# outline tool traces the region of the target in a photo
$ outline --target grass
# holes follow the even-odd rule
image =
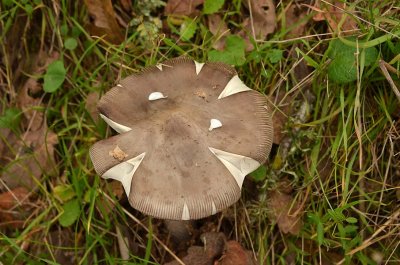
[[[234,47],[244,53],[244,60],[237,69],[242,80],[249,86],[269,96],[274,112],[283,114],[282,138],[275,146],[266,167],[266,175],[257,181],[249,176],[240,201],[225,212],[201,221],[201,225],[212,224],[229,237],[240,242],[257,256],[260,264],[353,264],[397,264],[400,260],[399,202],[400,198],[400,103],[379,65],[379,58],[390,64],[393,83],[399,88],[400,14],[398,1],[360,1],[348,2],[346,12],[356,20],[357,30],[351,33],[361,41],[340,37],[336,28],[330,33],[326,22],[314,22],[309,12],[294,26],[287,24],[287,7],[294,2],[282,1],[276,10],[278,27],[265,41],[254,42],[257,48],[247,53],[243,47]],[[56,173],[43,172],[30,197],[30,214],[18,228],[3,224],[0,228],[0,260],[5,264],[55,264],[61,259],[67,264],[155,264],[172,259],[162,223],[132,210],[126,201],[115,196],[114,187],[96,175],[88,155],[88,147],[112,134],[105,124],[93,118],[85,102],[92,93],[103,94],[121,78],[169,58],[186,55],[203,62],[207,60],[217,39],[208,31],[207,15],[201,14],[195,18],[197,25],[195,33],[186,41],[179,40],[179,24],[170,24],[165,33],[155,27],[153,38],[136,29],[140,22],[128,21],[124,42],[115,45],[101,37],[92,37],[88,30],[90,22],[86,7],[78,1],[2,1],[0,20],[0,51],[2,59],[0,70],[2,118],[8,108],[16,108],[22,111],[17,99],[26,80],[32,76],[42,85],[44,72],[36,73],[35,64],[38,58],[55,54],[64,64],[66,75],[62,86],[53,93],[37,92],[34,96],[42,102],[42,106],[30,107],[45,115],[48,129],[57,134],[58,142],[55,148]],[[284,185],[289,186],[290,215],[301,217],[302,225],[298,234],[283,233],[271,209],[271,195]],[[243,4],[237,0],[222,13],[224,20],[233,31],[241,28]],[[116,226],[123,230],[136,250],[126,262],[120,258]],[[349,61],[336,64],[337,69],[330,68],[339,57],[331,57],[328,51],[338,39],[354,49],[341,57]],[[344,66],[354,60],[354,80],[338,83],[327,75],[332,71],[349,73]],[[30,121],[25,118],[16,126],[12,125],[18,139],[24,140],[24,129]],[[301,36],[290,36],[290,30],[304,22],[308,24]],[[377,57],[367,66],[368,47],[376,49]],[[142,15],[144,21],[151,21],[152,15],[157,17],[162,8],[155,8],[150,16]],[[0,134],[2,141],[16,154],[9,139]],[[1,163],[1,173],[8,172],[8,164]],[[123,13],[119,2],[114,7],[118,15]],[[75,39],[76,45],[66,45],[66,39]]]

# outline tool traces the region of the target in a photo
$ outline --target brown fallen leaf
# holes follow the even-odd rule
[[[37,94],[42,91],[42,86],[36,78],[30,77],[21,88],[18,93],[17,99],[17,103],[18,107],[22,110],[27,122],[26,122],[24,126],[26,130],[35,131],[40,129],[42,125],[44,119],[44,115],[43,111],[38,110],[41,105],[41,99],[37,97],[33,97]],[[49,64],[50,64],[59,58],[59,53],[54,52],[48,55],[43,52],[39,52],[36,59],[36,63],[34,67],[33,76],[43,75],[47,68]]]
[[[239,35],[243,36],[246,42],[247,46],[247,50],[253,50],[253,45],[251,44],[249,36],[251,36],[256,40],[265,40],[268,34],[273,33],[276,27],[276,21],[275,6],[273,0],[250,0],[248,1],[244,1],[245,6],[249,9],[250,17],[245,19],[243,22],[244,31],[239,32]]]
[[[298,25],[290,30],[291,31],[286,34],[290,38],[294,38],[303,36],[306,28],[307,22],[308,21],[301,21],[306,15],[307,14],[307,10],[305,10],[298,6],[294,3],[292,3],[286,10],[285,16],[286,18],[286,23],[287,27],[289,27],[293,25],[298,24]]]
[[[216,40],[213,44],[213,48],[217,50],[223,50],[225,45],[225,38],[230,34],[227,26],[225,22],[224,22],[219,14],[211,14],[213,15],[208,15],[207,20],[208,18],[208,27],[210,31],[214,36]]]
[[[113,149],[114,150],[109,151],[109,155],[121,162],[122,161],[129,155],[127,154],[123,151],[122,150],[118,145]]]
[[[318,13],[313,16],[314,21],[326,21],[329,27],[329,32],[344,31],[350,31],[358,29],[357,22],[352,16],[347,15],[344,11],[346,8],[346,3],[336,0],[328,0],[329,3],[322,2],[321,0],[316,1],[314,6],[308,6],[312,9]],[[339,29],[339,24],[343,17],[344,21]]]
[[[36,131],[28,131],[25,135],[25,139],[17,142],[14,148],[13,152],[16,151],[16,155],[12,161],[5,166],[1,176],[2,182],[10,189],[12,189],[20,186],[28,188],[29,190],[34,189],[41,180],[42,174],[52,175],[56,170],[54,158],[54,145],[58,143],[57,135],[47,128],[47,125],[44,121],[41,128]]]
[[[301,219],[303,211],[299,210],[300,206],[296,201],[293,205],[293,199],[291,195],[291,187],[287,185],[282,185],[284,186],[274,190],[269,191],[269,199],[267,202],[268,207],[271,212],[270,217],[274,222],[276,222],[280,230],[284,233],[290,233],[294,235],[298,235],[302,226],[302,221]]]
[[[256,261],[255,261],[251,252],[246,250],[236,241],[228,241],[226,245],[226,251],[220,259],[213,264],[218,265],[256,265]]]
[[[84,1],[89,13],[93,20],[93,23],[89,25],[89,32],[93,35],[101,37],[105,35],[104,39],[114,44],[119,44],[124,40],[124,36],[119,25],[118,24],[111,0],[84,0]]]
[[[204,0],[169,0],[165,8],[164,13],[167,15],[173,15],[190,16],[198,14],[200,12],[195,8],[198,6],[202,4],[203,4]]]
[[[29,194],[28,189],[21,187],[19,187],[14,189],[0,194],[0,227],[5,226],[11,226],[15,228],[19,228],[23,227],[23,225],[26,219],[30,214],[32,209],[29,205],[29,199],[28,201]]]
[[[124,10],[128,12],[132,10],[132,1],[130,0],[119,0],[120,3]]]
[[[188,251],[186,256],[181,259],[185,264],[196,265],[210,265],[215,264],[216,260],[222,255],[226,247],[226,239],[224,233],[212,232],[208,232],[201,235],[200,237],[204,245],[204,247],[197,246],[193,246],[189,247]],[[181,264],[175,260],[165,264],[166,265],[176,265]]]
[[[4,158],[4,162],[0,165],[4,168],[1,175],[2,184],[0,189],[4,189],[3,185],[10,189],[22,186],[30,190],[35,188],[40,181],[43,174],[50,175],[56,171],[54,157],[54,145],[58,143],[57,135],[48,129],[44,114],[40,109],[42,106],[40,98],[35,98],[31,96],[41,91],[42,88],[35,78],[29,78],[18,93],[17,101],[18,107],[22,109],[24,114],[25,119],[23,123],[24,132],[18,137],[12,132],[5,138],[6,146],[2,148],[0,155]],[[37,75],[42,75],[49,64],[58,58],[59,54],[55,52],[49,56],[39,53],[37,61],[33,72]]]

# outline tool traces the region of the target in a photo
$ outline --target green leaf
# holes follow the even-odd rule
[[[348,83],[356,80],[357,78],[357,71],[356,64],[353,57],[347,56],[343,55],[345,56],[342,56],[338,57],[331,62],[328,67],[328,75],[329,79],[337,83]]]
[[[348,223],[353,224],[358,222],[358,220],[356,218],[352,217],[347,217],[346,220]]]
[[[74,38],[78,38],[79,36],[82,32],[80,28],[75,26],[74,25],[71,29],[71,36]]]
[[[9,7],[9,6],[13,5],[13,0],[2,0],[2,2],[5,7]]]
[[[74,38],[67,38],[64,43],[65,48],[69,50],[74,50],[77,46],[78,44],[76,39]]]
[[[63,212],[59,218],[59,222],[61,226],[66,227],[68,227],[75,223],[75,222],[78,218],[80,214],[80,204],[77,198],[73,200],[69,201],[63,205]]]
[[[76,196],[76,194],[74,190],[71,185],[57,185],[53,190],[54,196],[62,202],[66,202],[70,200]]]
[[[68,33],[69,29],[67,24],[64,24],[60,26],[60,33],[62,36],[66,36]]]
[[[203,9],[203,13],[206,14],[212,14],[216,12],[220,9],[221,9],[224,4],[225,0],[205,0]]]
[[[187,52],[177,45],[176,44],[175,42],[168,38],[164,38],[163,41],[165,44],[173,49],[174,49],[179,52],[179,53],[184,54]]]
[[[279,62],[283,57],[283,51],[278,49],[272,49],[268,51],[266,56],[271,63],[273,64]]]
[[[358,233],[358,226],[354,225],[346,225],[343,229],[344,236],[342,237],[353,236]],[[338,227],[340,227],[339,225]]]
[[[332,40],[327,51],[327,56],[333,60],[328,67],[328,77],[333,81],[339,83],[348,83],[357,80],[357,57],[356,59],[357,52],[357,48],[348,45],[344,43],[339,39],[334,39],[336,40]],[[361,63],[362,56],[364,56],[364,66],[368,66],[372,64],[376,61],[378,56],[378,50],[374,47],[369,47],[371,48],[359,49],[360,58],[359,59]],[[350,40],[355,38],[349,38]]]
[[[335,222],[340,223],[346,219],[343,213],[342,214],[342,210],[341,208],[337,208],[333,210],[330,209],[327,211],[329,215]]]
[[[239,66],[244,64],[246,60],[245,55],[245,43],[243,39],[238,36],[232,35],[233,36],[228,36],[226,39],[225,48],[223,51],[213,50],[209,52],[208,56],[210,61],[217,61],[226,63],[226,64]]]
[[[322,222],[318,221],[317,224],[317,241],[319,246],[321,246],[323,244],[324,238],[324,230]]]
[[[295,49],[297,53],[297,54],[301,54],[304,58],[304,59],[307,63],[309,65],[315,68],[318,68],[319,66],[319,64],[308,55],[301,50],[297,47]]]
[[[61,86],[65,79],[66,73],[66,71],[64,67],[63,61],[59,60],[58,60],[56,61],[55,61],[49,65],[46,73],[44,76],[44,91],[50,93],[54,92]]]
[[[374,47],[372,48],[368,48],[363,50],[365,53],[365,66],[368,66],[372,64],[377,60],[378,54],[378,50]]]
[[[6,109],[3,115],[1,116],[0,117],[0,128],[7,128],[12,130],[15,131],[17,130],[20,123],[21,117],[21,112],[19,109],[15,108],[9,108],[11,109]]]
[[[33,13],[33,9],[32,5],[28,4],[26,4],[24,8],[28,15],[31,15]]]
[[[181,24],[180,29],[180,35],[183,41],[188,41],[193,37],[196,32],[197,28],[197,23],[192,19],[188,18]]]
[[[261,165],[261,166],[250,174],[252,178],[256,181],[261,181],[265,179],[267,171],[265,166],[263,165]]]

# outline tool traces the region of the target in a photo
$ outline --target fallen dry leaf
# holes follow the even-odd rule
[[[201,235],[200,237],[205,247],[195,246],[191,246],[188,250],[187,255],[181,259],[185,264],[196,265],[256,265],[256,263],[251,252],[244,249],[238,242],[234,241],[226,241],[226,237],[223,233],[213,232],[208,232]],[[164,265],[174,265],[181,264],[176,261],[170,262]]]
[[[41,180],[42,174],[52,175],[56,171],[54,157],[54,145],[58,143],[57,135],[47,128],[47,125],[44,121],[41,128],[36,131],[27,131],[25,134],[25,139],[17,142],[13,148],[17,153],[13,160],[6,165],[1,176],[2,182],[10,189],[21,186],[25,187],[29,189],[34,189]]]
[[[121,43],[124,39],[120,26],[118,24],[111,0],[86,0],[84,1],[89,13],[93,20],[93,24],[89,24],[89,30],[91,34],[101,37],[105,35],[105,39],[113,44],[117,44]]]
[[[0,194],[0,227],[2,226],[22,227],[24,222],[31,212],[31,208],[29,205],[28,197],[29,193],[27,189],[22,187],[19,187],[14,189]]]
[[[124,151],[122,151],[118,145],[113,149],[114,150],[109,151],[109,155],[121,162],[122,161],[128,156]]]
[[[301,22],[301,19],[305,17],[307,13],[306,10],[302,9],[294,3],[292,3],[286,10],[285,16],[286,18],[286,25],[289,26],[299,23],[296,27],[292,28],[286,35],[290,38],[294,38],[303,36],[306,28],[307,22],[308,21],[305,21]]]
[[[185,264],[196,265],[210,265],[214,263],[223,253],[226,247],[226,239],[224,233],[212,232],[208,232],[201,235],[200,237],[204,245],[204,247],[197,246],[193,246],[189,247],[188,251],[186,256],[181,259]],[[181,264],[175,260],[165,264],[166,265],[176,265]]]
[[[238,242],[234,241],[228,241],[226,245],[226,251],[223,256],[219,260],[214,263],[216,265],[256,265],[256,261],[255,261],[251,252],[244,249]]]
[[[269,199],[267,203],[268,207],[271,212],[271,219],[276,222],[280,230],[284,233],[290,233],[296,236],[300,231],[302,224],[301,216],[302,212],[299,208],[299,205],[296,201],[293,205],[293,199],[291,195],[291,188],[287,185],[283,187],[276,190],[271,190],[269,193]]]
[[[119,0],[120,3],[124,10],[128,12],[132,10],[132,1],[130,0]]]
[[[195,8],[201,4],[203,4],[204,0],[169,0],[165,8],[164,13],[167,15],[175,15],[190,16],[196,14],[200,12]]]
[[[273,33],[276,27],[276,21],[275,6],[272,0],[249,0],[243,2],[249,10],[250,14],[250,17],[245,19],[243,22],[244,31],[242,31],[238,34],[244,37],[247,44],[247,50],[253,49],[253,45],[251,43],[249,39],[249,34],[256,40],[265,40],[268,34]]]
[[[42,106],[40,98],[35,98],[31,96],[41,91],[42,88],[35,78],[29,78],[19,92],[17,99],[18,106],[22,109],[25,119],[23,123],[24,132],[18,137],[10,131],[6,139],[6,147],[3,147],[0,154],[3,159],[1,165],[4,169],[1,175],[2,184],[11,189],[22,186],[30,190],[35,188],[40,181],[43,174],[50,175],[55,172],[54,149],[54,145],[58,143],[57,135],[48,129],[44,113],[38,109]],[[38,60],[35,66],[34,75],[39,75],[43,74],[48,65],[59,57],[59,53],[53,53],[49,57],[41,53],[37,56]],[[0,187],[1,190],[5,187]]]
[[[44,118],[44,114],[42,111],[38,111],[38,109],[41,105],[41,99],[33,96],[42,91],[42,85],[34,77],[30,77],[25,83],[19,92],[17,97],[17,101],[18,107],[22,110],[25,117],[27,121],[25,124],[25,130],[35,131],[40,129],[42,125]],[[36,63],[34,67],[34,76],[43,75],[49,64],[50,64],[59,58],[59,53],[55,52],[49,55],[39,52]]]
[[[225,45],[225,38],[230,34],[227,26],[225,22],[224,22],[219,14],[211,14],[213,15],[208,15],[207,20],[208,18],[208,27],[210,31],[214,36],[216,40],[213,44],[213,48],[217,50],[223,50]]]
[[[314,21],[326,21],[328,24],[330,32],[343,31],[350,31],[358,29],[356,20],[354,20],[352,16],[347,15],[344,11],[346,8],[346,3],[335,0],[330,0],[330,4],[320,1],[316,1],[314,6],[309,7],[318,13],[313,16]],[[339,29],[339,24],[343,17],[344,21]]]

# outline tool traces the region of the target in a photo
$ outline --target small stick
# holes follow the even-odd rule
[[[379,66],[382,71],[383,74],[389,83],[398,100],[400,101],[400,92],[396,85],[395,84],[388,71],[388,68],[392,72],[399,73],[394,68],[384,61],[383,60],[379,60]],[[389,65],[391,67],[388,67]]]

